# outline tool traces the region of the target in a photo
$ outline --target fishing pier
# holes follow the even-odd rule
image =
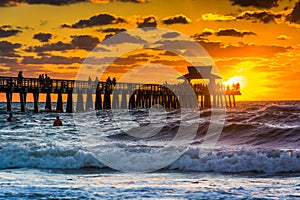
[[[42,81],[38,78],[34,78],[0,77],[0,93],[6,93],[7,111],[12,111],[12,93],[18,93],[20,98],[21,111],[26,112],[26,100],[27,94],[32,94],[34,102],[34,112],[39,112],[39,94],[46,94],[46,99],[45,110],[50,111],[73,113],[71,112],[80,112],[93,109],[97,110],[108,109],[118,109],[149,108],[153,105],[158,104],[167,109],[177,109],[183,107],[199,107],[204,108],[229,107],[236,106],[235,95],[241,95],[239,88],[226,88],[220,85],[215,84],[215,79],[221,78],[211,73],[211,67],[201,67],[200,74],[198,69],[194,67],[188,67],[189,73],[179,78],[183,78],[187,81],[183,84],[171,85],[149,84],[128,83],[98,82],[71,80],[51,79]],[[193,85],[189,82],[194,79],[209,79],[211,83],[207,85],[201,84],[195,84]],[[57,94],[56,105],[56,109],[52,109],[52,94]],[[185,84],[189,84],[193,90],[193,94],[184,90]],[[64,109],[63,95],[67,95],[66,109]],[[191,97],[196,95],[196,99]],[[180,101],[183,99],[187,101]]]

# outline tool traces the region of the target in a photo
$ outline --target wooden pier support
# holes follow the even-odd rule
[[[10,92],[6,92],[7,106],[7,111],[10,112],[12,111],[12,93]]]
[[[34,112],[37,113],[39,112],[39,105],[38,107],[39,101],[39,93],[38,92],[34,92],[33,94],[34,104]]]
[[[118,92],[114,91],[113,95],[112,104],[112,108],[115,109],[119,109],[119,96]]]
[[[57,102],[56,111],[59,112],[64,112],[63,105],[62,93],[58,93]]]
[[[102,100],[101,91],[99,90],[96,91],[95,104],[95,109],[98,110],[102,110]]]
[[[83,96],[82,92],[78,92],[77,95],[77,99],[76,112],[80,112],[84,111]]]
[[[232,107],[231,97],[232,96],[228,95],[229,107]]]
[[[217,106],[217,97],[214,93],[212,96],[213,96],[213,108],[216,108]]]
[[[141,96],[140,91],[138,91],[136,97],[135,107],[139,107],[137,108],[141,107]]]
[[[106,91],[104,95],[104,109],[111,109],[111,97],[110,92]]]
[[[87,93],[86,105],[85,110],[93,109],[93,105],[92,92],[90,89]]]
[[[233,105],[235,108],[236,106],[235,95],[232,95]]]
[[[176,109],[179,108],[179,103],[178,98],[174,95],[172,95],[172,108]]]
[[[51,93],[47,93],[46,96],[46,101],[45,110],[52,111],[51,97]]]
[[[135,94],[132,94],[129,99],[129,108],[131,109],[136,108],[136,105]]]
[[[204,107],[207,108],[211,108],[211,96],[209,95],[204,95]]]
[[[72,92],[68,92],[67,100],[66,111],[68,113],[72,113],[73,111],[73,96]]]
[[[226,94],[223,95],[224,101],[224,106],[226,109],[227,105],[227,101]]]
[[[128,108],[127,97],[126,91],[125,90],[122,94],[121,103],[121,109],[127,109]]]
[[[21,110],[21,112],[25,112],[26,110],[26,93],[24,92],[20,92],[19,94],[20,98]]]
[[[223,95],[219,95],[219,99],[220,105],[218,105],[222,108],[224,108]]]

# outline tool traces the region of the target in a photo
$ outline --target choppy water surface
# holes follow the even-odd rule
[[[6,122],[7,115],[5,104],[0,104],[0,179],[0,198],[61,198],[65,197],[84,198],[134,198],[138,197],[175,199],[186,198],[262,198],[300,198],[300,102],[239,102],[237,108],[228,109],[226,113],[226,121],[218,142],[214,148],[202,148],[201,143],[206,133],[210,119],[210,110],[194,111],[192,117],[182,120],[180,111],[176,110],[166,111],[165,116],[156,115],[153,122],[149,118],[149,110],[141,109],[130,111],[130,116],[119,113],[117,118],[112,119],[112,115],[117,115],[109,111],[91,111],[78,114],[83,121],[74,120],[74,114],[59,114],[63,121],[64,127],[53,127],[52,123],[57,114],[43,112],[36,114],[29,111],[21,114],[18,110],[18,104],[14,104],[14,116],[17,120],[11,123]],[[101,133],[97,132],[97,140],[89,140],[91,146],[99,145],[106,151],[110,151],[113,158],[115,147],[141,152],[150,151],[171,141],[175,136],[180,126],[195,122],[196,118],[199,122],[199,127],[196,135],[191,143],[187,146],[187,151],[178,159],[161,170],[150,173],[127,173],[116,171],[97,160],[82,141],[84,137],[82,130],[93,135],[96,126],[101,128]],[[127,134],[120,127],[131,129],[132,121],[138,122],[142,126],[146,126],[152,123],[152,129],[159,128],[159,133],[148,137],[137,138]],[[164,121],[165,127],[154,127],[159,121]],[[114,157],[121,161],[127,159],[123,157]],[[140,163],[137,167],[145,167]]]

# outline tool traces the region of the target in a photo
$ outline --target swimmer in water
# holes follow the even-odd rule
[[[62,126],[62,122],[59,117],[60,116],[57,116],[55,122],[54,120],[53,126]]]

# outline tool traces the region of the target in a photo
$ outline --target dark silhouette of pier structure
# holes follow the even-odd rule
[[[140,84],[136,83],[128,83],[98,82],[98,83],[87,81],[53,79],[45,80],[42,84],[40,78],[23,78],[20,80],[16,77],[0,77],[0,93],[6,93],[7,111],[12,111],[12,93],[19,93],[21,108],[22,113],[26,111],[26,98],[29,93],[33,94],[34,106],[34,112],[39,112],[39,94],[46,94],[46,99],[45,110],[53,112],[51,94],[57,94],[56,107],[55,112],[79,112],[92,109],[99,110],[105,109],[148,108],[155,104],[159,104],[167,109],[176,109],[182,107],[188,107],[195,106],[204,108],[219,107],[229,107],[236,106],[235,95],[241,95],[239,88],[226,88],[215,84],[215,80],[221,78],[217,75],[211,74],[211,66],[204,67],[188,67],[189,73],[179,78],[185,78],[187,81],[181,85]],[[183,91],[184,84],[191,84],[190,81],[194,79],[209,79],[209,85],[196,84],[192,85],[194,94]],[[185,105],[181,105],[181,98],[192,99],[190,95],[196,95],[197,97],[197,102],[183,101]],[[65,110],[62,95],[67,95],[66,109]],[[173,93],[177,90],[181,95],[179,96]],[[75,95],[77,98],[74,102]],[[76,101],[76,107],[74,104]]]

